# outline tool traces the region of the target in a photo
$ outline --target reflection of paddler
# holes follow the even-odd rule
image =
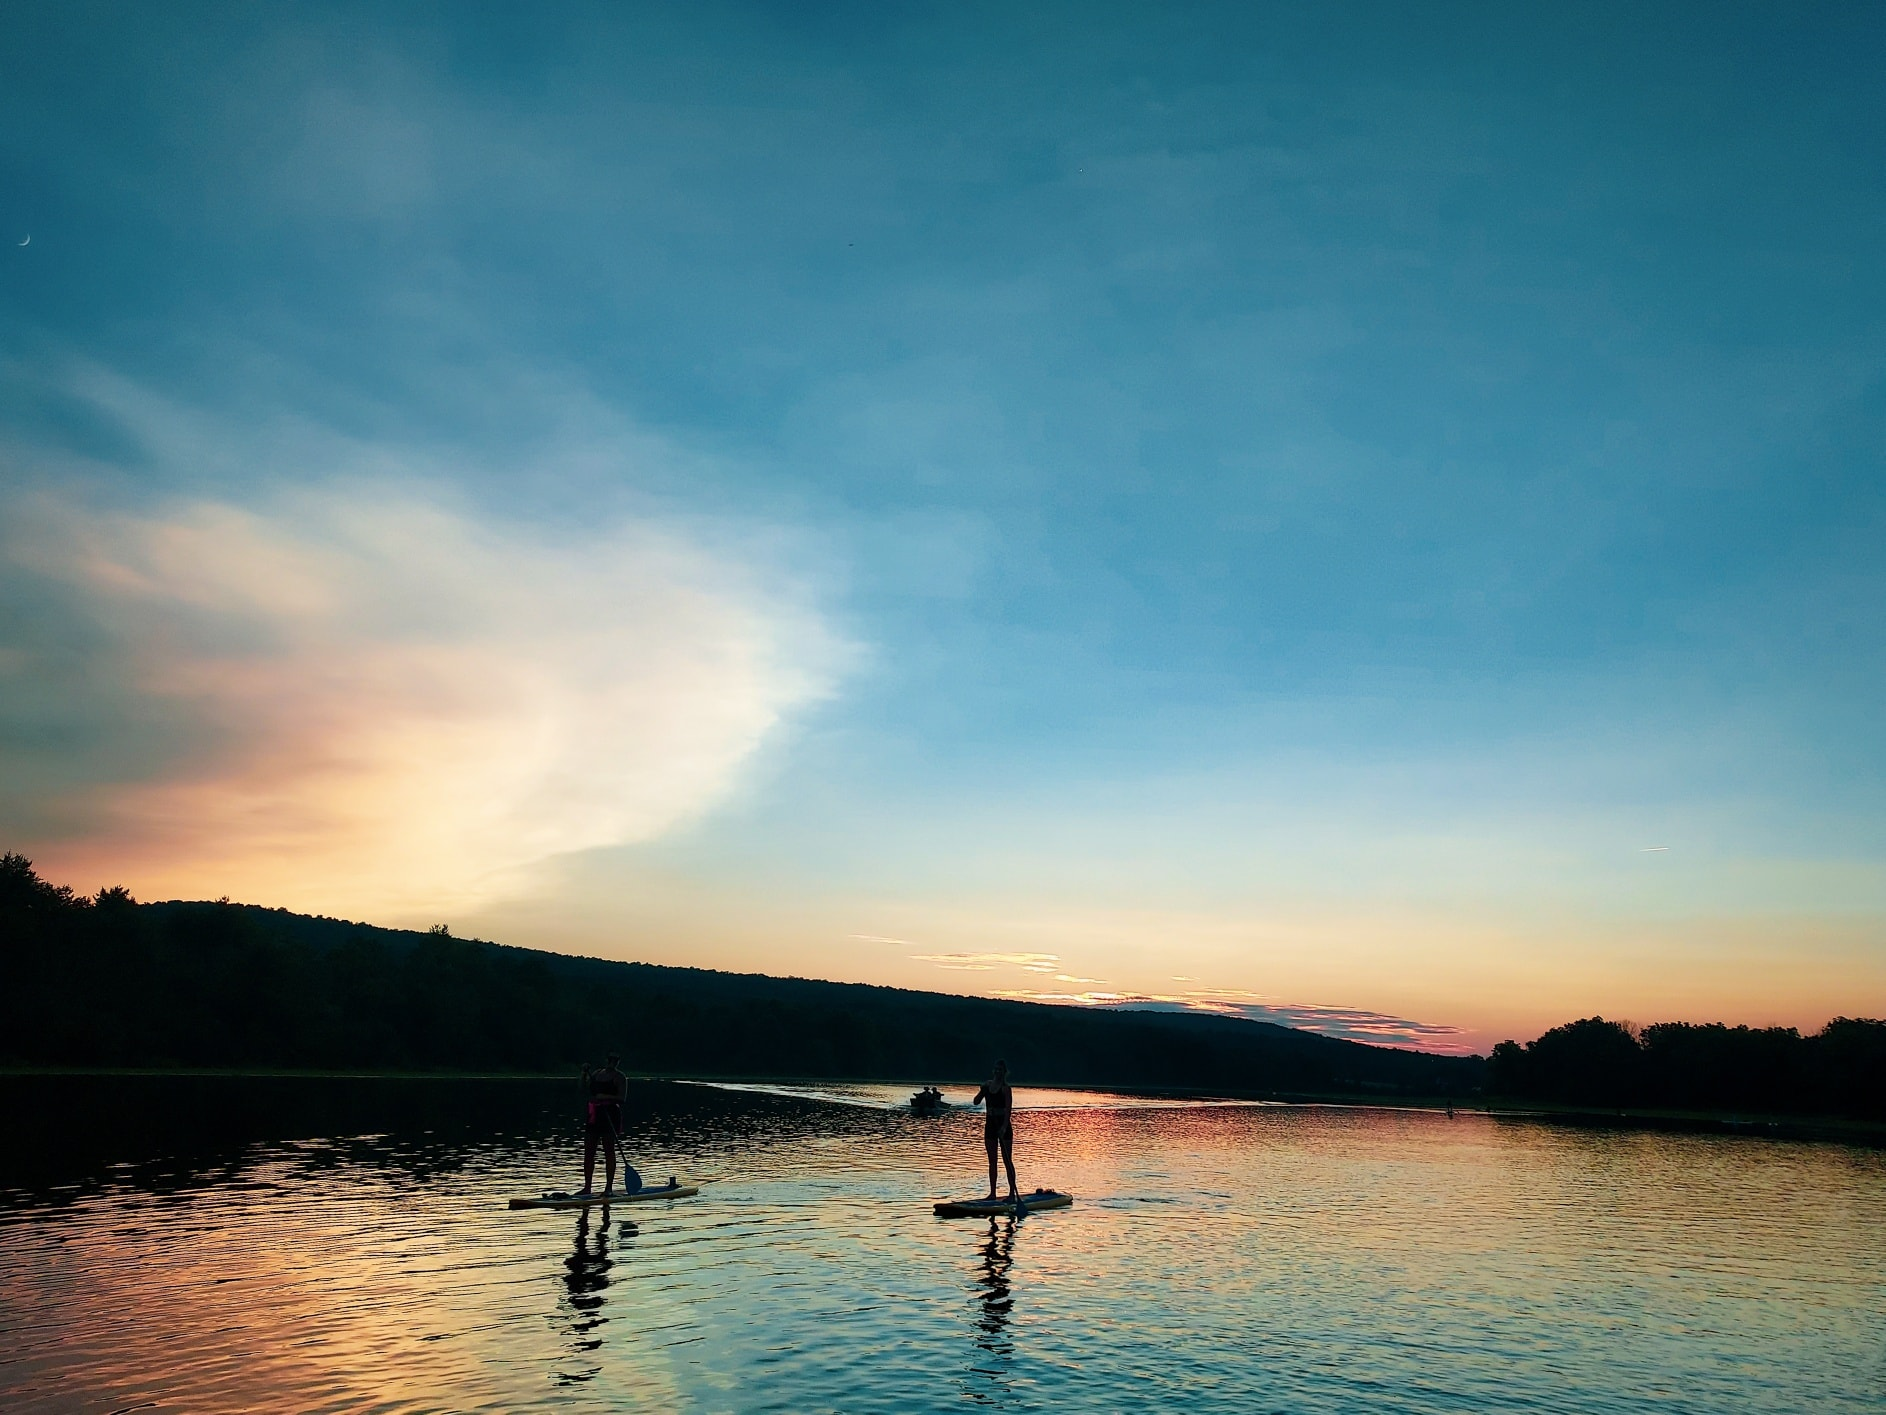
[[[573,1330],[582,1335],[605,1319],[598,1314],[604,1300],[600,1295],[609,1285],[609,1272],[612,1267],[607,1222],[597,1228],[593,1249],[590,1241],[591,1219],[589,1209],[580,1212],[575,1234],[574,1252],[565,1259],[570,1306],[579,1314]]]
[[[597,1148],[603,1147],[605,1162],[605,1194],[614,1190],[616,1165],[622,1137],[622,1104],[626,1091],[626,1080],[618,1068],[619,1054],[610,1053],[603,1068],[583,1068],[582,1081],[587,1097],[585,1133],[584,1181],[581,1196],[593,1194],[593,1180]],[[623,1157],[624,1191],[632,1192],[642,1187],[640,1176]]]
[[[981,1086],[972,1104],[985,1103],[985,1148],[987,1153],[989,1180],[988,1199],[996,1198],[998,1149],[1006,1168],[1010,1199],[1018,1198],[1018,1187],[1013,1156],[1013,1128],[1012,1123],[1013,1095],[1008,1079],[1008,1068],[1005,1060],[997,1060],[993,1077]]]
[[[983,1290],[981,1298],[983,1314],[979,1323],[987,1338],[978,1343],[995,1354],[1007,1354],[1007,1343],[995,1341],[1001,1338],[1010,1318],[1013,1302],[1008,1274],[1013,1262],[1013,1245],[1017,1220],[1011,1215],[1000,1222],[991,1214],[988,1233],[980,1249],[982,1261],[978,1284]]]

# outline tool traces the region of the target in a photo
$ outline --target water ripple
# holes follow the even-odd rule
[[[149,1127],[136,1153],[34,1151],[41,1172],[0,1175],[0,1404],[10,1411],[620,1411],[1044,1409],[1338,1412],[1877,1412],[1886,1401],[1886,1163],[1862,1150],[1735,1138],[1585,1132],[1464,1115],[1284,1107],[1053,1105],[1019,1117],[1023,1181],[1072,1189],[1076,1208],[1029,1218],[938,1222],[928,1203],[982,1185],[979,1121],[972,1113],[920,1120],[872,1107],[677,1087],[638,1087],[629,1143],[645,1173],[714,1176],[701,1198],[590,1214],[506,1211],[505,1197],[573,1182],[567,1092],[487,1091],[465,1082],[435,1103],[369,1091],[307,1107],[284,1091],[278,1136]]]

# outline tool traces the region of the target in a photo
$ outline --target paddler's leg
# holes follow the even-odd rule
[[[991,1129],[985,1123],[985,1146],[987,1153],[989,1188],[986,1198],[993,1200],[997,1194],[997,1158],[1001,1132]]]
[[[603,1137],[601,1127],[592,1119],[586,1122],[585,1129],[584,1178],[582,1193],[588,1196],[593,1190],[593,1180],[597,1147]]]
[[[1012,1200],[1018,1197],[1018,1189],[1016,1171],[1013,1158],[1013,1131],[1012,1122],[1004,1124],[1001,1132],[1000,1147],[1006,1170],[1009,1187],[1009,1196]],[[994,1162],[991,1154],[991,1198],[994,1193]]]

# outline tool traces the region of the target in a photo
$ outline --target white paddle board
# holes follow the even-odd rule
[[[514,1198],[509,1201],[510,1209],[565,1209],[644,1202],[660,1199],[674,1199],[694,1196],[699,1193],[698,1187],[684,1184],[674,1184],[669,1186],[649,1187],[634,1191],[611,1191],[586,1195],[557,1192],[548,1192],[534,1198]]]

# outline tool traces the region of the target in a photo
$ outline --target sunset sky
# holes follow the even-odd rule
[[[0,55],[0,844],[83,891],[123,882],[141,899],[220,897],[620,958],[1006,995],[1212,1007],[1347,1035],[1468,1051],[1583,1015],[1801,1025],[1886,1010],[1886,8],[1848,5],[454,5],[10,5]]]

